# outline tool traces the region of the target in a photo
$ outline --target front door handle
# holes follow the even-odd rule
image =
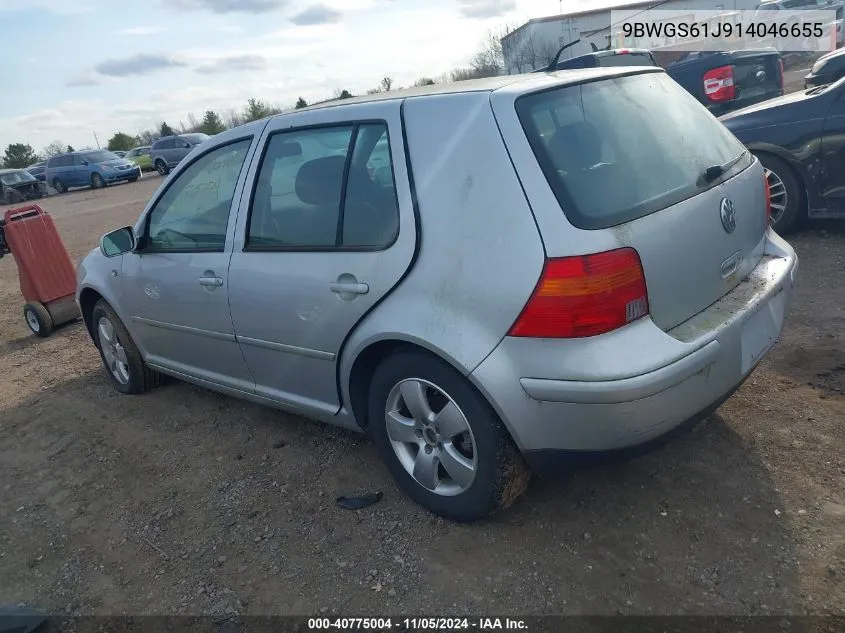
[[[201,286],[214,288],[223,286],[223,279],[218,277],[200,277],[198,281]]]
[[[369,288],[368,284],[362,283],[353,283],[335,282],[330,284],[330,290],[335,293],[340,294],[351,294],[362,295],[369,292]]]

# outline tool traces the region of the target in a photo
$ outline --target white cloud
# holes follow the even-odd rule
[[[141,26],[137,27],[126,28],[116,31],[116,35],[131,36],[149,36],[159,34],[165,31],[164,27],[150,26]]]

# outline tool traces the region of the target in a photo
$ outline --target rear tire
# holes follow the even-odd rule
[[[157,160],[155,163],[155,167],[159,174],[163,176],[167,175],[170,171],[168,166],[166,162],[162,160]]]
[[[97,173],[93,173],[91,177],[91,184],[92,188],[96,189],[105,188],[106,184],[102,176]]]
[[[45,306],[39,302],[30,302],[25,305],[23,310],[26,323],[32,333],[39,337],[46,338],[53,332],[54,326],[52,318]]]
[[[107,302],[101,300],[96,303],[92,312],[91,325],[94,341],[100,353],[106,373],[114,387],[119,391],[126,394],[138,394],[145,393],[161,383],[162,375],[146,366],[137,347],[117,315]]]
[[[508,507],[527,487],[530,473],[504,425],[489,404],[461,374],[442,360],[421,351],[404,351],[388,357],[376,368],[370,385],[368,411],[369,427],[382,458],[399,485],[414,501],[435,513],[449,519],[462,522],[476,521],[501,508]]]
[[[802,183],[793,168],[783,160],[770,154],[761,153],[757,156],[764,168],[769,183],[772,208],[771,223],[772,228],[779,234],[785,234],[798,229],[805,216],[805,202]]]
[[[52,186],[59,194],[65,193],[67,190],[67,188],[62,181],[58,179],[54,179]]]

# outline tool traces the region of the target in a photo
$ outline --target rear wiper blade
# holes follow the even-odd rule
[[[714,165],[707,168],[704,172],[702,176],[705,183],[709,183],[712,182],[724,174],[744,157],[747,151],[743,151],[741,154],[721,165]]]

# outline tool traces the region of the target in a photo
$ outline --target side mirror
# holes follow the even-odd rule
[[[84,166],[88,166],[91,164],[86,160],[82,160],[82,165]]]
[[[133,227],[124,227],[103,235],[100,241],[100,251],[107,257],[113,257],[133,251],[136,245]]]

